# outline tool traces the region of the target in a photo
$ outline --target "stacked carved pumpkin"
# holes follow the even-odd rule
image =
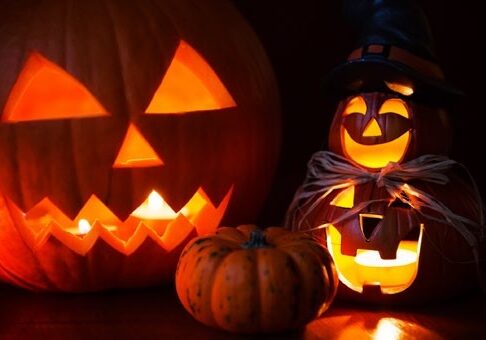
[[[290,228],[302,230],[313,230],[319,233],[334,259],[341,283],[340,295],[354,300],[381,303],[422,303],[432,299],[441,300],[470,291],[477,286],[477,268],[481,263],[478,253],[486,232],[482,214],[481,201],[474,189],[474,183],[457,163],[447,157],[451,133],[445,110],[449,101],[458,97],[461,93],[446,81],[443,73],[436,61],[431,44],[432,38],[423,12],[415,1],[386,1],[376,0],[362,1],[344,0],[345,11],[350,23],[359,29],[359,47],[351,52],[347,60],[333,69],[329,77],[329,89],[340,98],[329,133],[329,151],[317,151],[310,162],[307,179],[297,193],[289,212]]]

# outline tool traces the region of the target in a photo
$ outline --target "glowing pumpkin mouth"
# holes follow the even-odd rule
[[[144,242],[147,238],[151,238],[165,250],[170,251],[182,243],[194,229],[198,235],[214,232],[219,224],[227,208],[233,189],[229,189],[225,196],[217,207],[213,204],[201,187],[180,211],[176,212],[167,204],[159,194],[153,191],[141,205],[131,213],[125,221],[121,220],[99,199],[93,194],[73,220],[68,217],[53,203],[46,197],[25,213],[10,200],[6,200],[14,221],[31,249],[40,249],[48,240],[52,236],[75,252],[84,256],[94,245],[98,239],[102,239],[121,253],[129,255],[136,251]]]
[[[358,249],[355,257],[341,254],[341,236],[339,232],[332,224],[327,230],[327,246],[335,262],[340,281],[354,291],[362,293],[365,286],[379,286],[382,294],[395,294],[406,290],[415,280],[418,270],[419,259],[423,230],[423,225],[420,226],[418,241],[402,240],[398,247],[395,259],[382,259],[378,251],[372,250]]]
[[[400,162],[403,158],[408,148],[410,141],[411,133],[409,131],[404,132],[400,137],[388,142],[377,144],[367,145],[356,142],[344,127],[342,133],[343,148],[346,156],[360,165],[370,168],[376,169],[385,167],[390,162]]]

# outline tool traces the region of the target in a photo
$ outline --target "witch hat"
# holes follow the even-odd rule
[[[344,0],[344,12],[347,20],[356,28],[360,35],[358,45],[351,53],[346,61],[333,69],[326,82],[331,89],[341,95],[359,91],[370,91],[383,88],[385,82],[393,82],[413,87],[415,98],[446,100],[456,97],[462,96],[462,92],[445,81],[444,75],[435,58],[431,33],[425,16],[422,10],[414,0]]]

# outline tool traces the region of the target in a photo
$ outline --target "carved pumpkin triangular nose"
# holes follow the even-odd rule
[[[113,165],[114,168],[124,168],[145,167],[158,166],[163,165],[163,161],[157,155],[152,147],[137,128],[132,124],[130,124],[119,152]]]
[[[371,137],[382,136],[382,132],[380,127],[378,123],[375,118],[372,118],[365,128],[362,135],[364,137]]]

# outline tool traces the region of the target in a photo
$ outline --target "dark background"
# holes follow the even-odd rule
[[[283,118],[283,141],[280,163],[271,194],[259,222],[263,225],[281,224],[283,216],[297,186],[302,182],[306,169],[306,164],[311,154],[327,144],[327,132],[336,104],[321,91],[321,79],[336,65],[344,61],[355,46],[356,40],[352,31],[344,21],[341,11],[341,0],[304,0],[296,1],[256,0],[232,0],[250,23],[262,42],[273,65],[280,89]],[[486,180],[480,177],[486,170],[483,158],[485,144],[483,140],[485,128],[482,123],[483,107],[486,97],[484,93],[485,71],[484,38],[479,31],[484,30],[485,17],[479,1],[464,1],[422,0],[421,3],[427,15],[435,41],[436,54],[448,81],[460,88],[467,94],[467,98],[450,113],[454,127],[454,138],[450,156],[468,167],[477,181],[484,197],[486,190]]]

